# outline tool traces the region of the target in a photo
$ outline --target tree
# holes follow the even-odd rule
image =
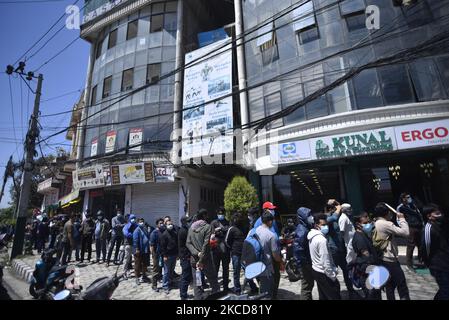
[[[228,185],[225,190],[224,195],[224,206],[226,211],[227,219],[231,218],[232,213],[239,212],[246,213],[248,209],[249,209],[258,205],[258,198],[256,189],[251,185],[245,177],[239,176],[235,176],[232,180]]]

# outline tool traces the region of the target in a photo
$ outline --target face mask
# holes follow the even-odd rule
[[[164,229],[165,231],[165,226],[164,225],[160,225],[159,228],[159,230],[163,231]]]
[[[369,223],[365,224],[362,224],[363,228],[363,231],[368,234],[372,231],[373,227],[373,223]]]
[[[135,223],[136,222],[136,218],[135,220],[134,218],[130,220],[132,222],[130,223]]]
[[[120,217],[123,215],[121,213],[117,213],[117,216]]]
[[[173,228],[173,225],[167,225],[167,229],[170,230],[174,229]]]
[[[139,226],[142,226],[143,228],[144,224],[143,222],[139,222]]]
[[[329,230],[329,228],[326,224],[325,226],[321,226],[320,229],[320,230],[324,236],[325,235],[328,234]]]
[[[268,211],[274,216],[275,215],[275,211],[271,209]]]
[[[414,201],[413,200],[412,198],[407,198],[407,203],[410,204]]]
[[[225,216],[223,215],[217,215],[218,220],[222,220],[221,221],[225,219]]]

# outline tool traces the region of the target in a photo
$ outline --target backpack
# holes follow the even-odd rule
[[[252,263],[262,261],[263,255],[263,248],[260,242],[260,237],[256,234],[255,229],[252,229],[246,238],[243,243],[242,250],[242,264],[246,266]]]
[[[373,230],[372,238],[373,246],[377,253],[379,258],[382,258],[390,242],[390,236],[387,237],[387,239],[384,239],[380,237],[376,229]]]

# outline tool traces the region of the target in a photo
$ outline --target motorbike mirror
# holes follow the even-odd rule
[[[54,295],[53,299],[56,300],[66,300],[71,294],[69,290],[63,290],[61,291],[55,295]]]
[[[248,279],[252,279],[258,276],[264,272],[266,268],[266,265],[262,262],[254,262],[256,263],[249,264],[245,269],[245,278]]]
[[[379,289],[386,284],[390,277],[390,274],[388,270],[383,266],[375,266],[371,265],[367,267],[366,272],[367,273],[369,274],[366,283],[367,288],[370,289],[372,288]]]

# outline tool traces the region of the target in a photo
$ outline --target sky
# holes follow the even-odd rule
[[[8,76],[5,72],[7,64],[13,64],[23,54],[52,26],[65,11],[66,7],[73,4],[76,0],[51,0],[47,2],[40,0],[0,0],[0,178],[2,182],[6,163],[12,154],[15,162],[23,159],[23,141],[34,104],[34,94],[29,91],[26,83],[14,75]],[[42,115],[71,110],[78,100],[85,83],[89,52],[89,43],[79,38],[66,50],[38,71],[44,76],[40,109]],[[25,71],[33,71],[76,38],[79,37],[79,30],[74,29],[70,30],[64,27],[42,50],[26,62]],[[45,137],[69,125],[71,113],[51,117],[43,117],[39,120],[42,125],[41,137]],[[68,151],[70,142],[65,139],[65,134],[61,134],[47,141],[49,145],[42,145],[43,151],[45,155],[55,152],[54,148],[59,144]],[[30,55],[44,44],[59,28],[65,24],[65,16],[40,43],[31,50]],[[9,189],[12,180],[10,178],[0,205],[0,208],[7,207],[10,200]],[[30,86],[35,90],[37,81],[33,81]],[[20,3],[20,1],[41,1],[34,3]],[[9,80],[11,81],[12,97],[12,105],[11,100]],[[81,6],[85,3],[81,0],[77,3]]]

